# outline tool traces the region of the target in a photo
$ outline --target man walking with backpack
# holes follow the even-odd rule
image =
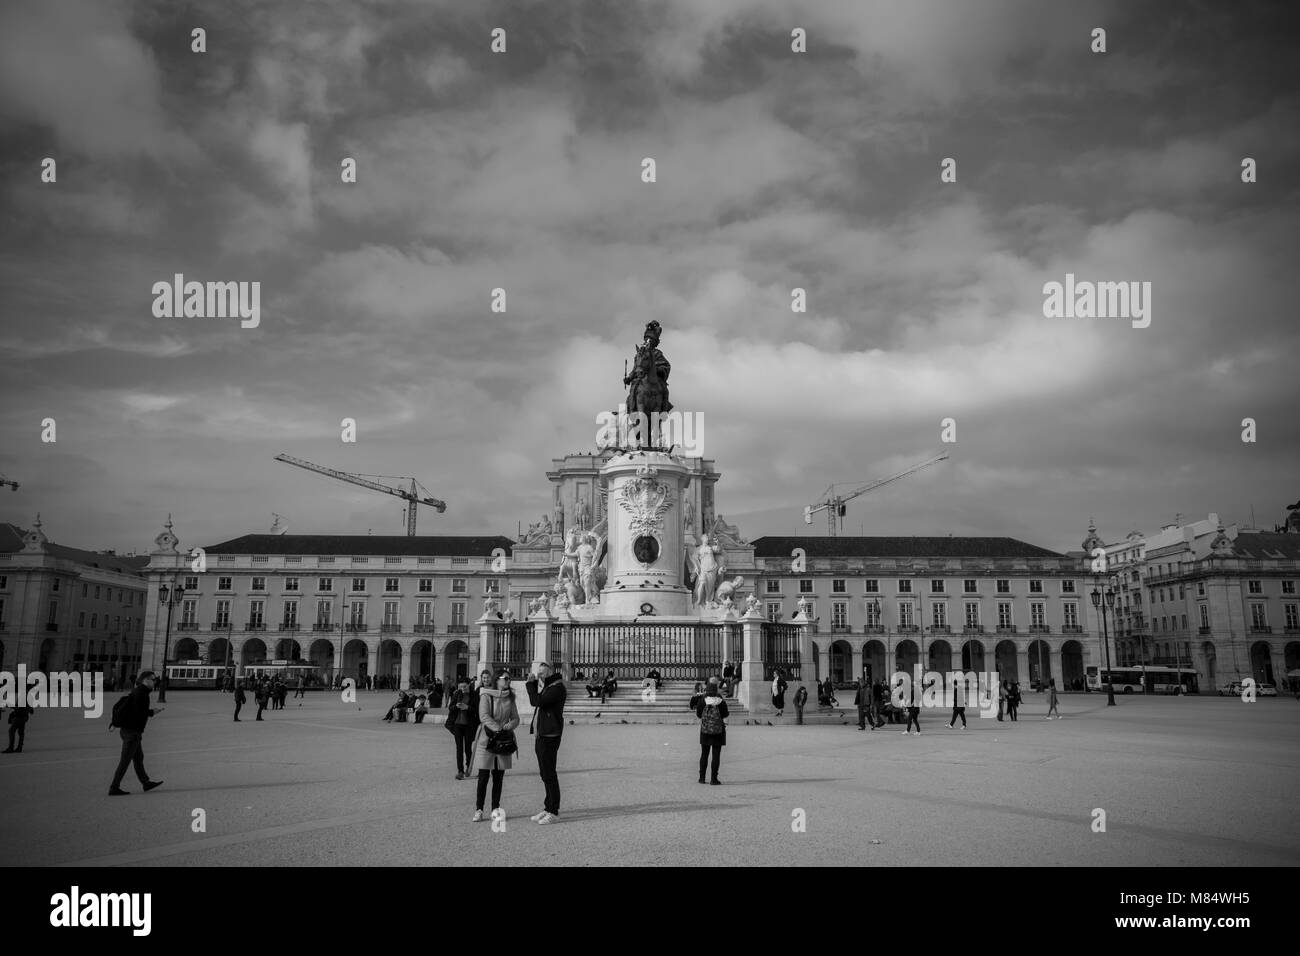
[[[127,795],[128,791],[122,790],[120,786],[128,766],[134,764],[134,769],[144,791],[152,790],[164,781],[151,781],[145,771],[142,736],[149,718],[166,709],[162,702],[150,708],[150,693],[154,688],[156,677],[152,671],[144,671],[139,677],[136,685],[129,695],[121,699],[114,705],[110,727],[118,727],[123,742],[121,756],[109,790],[109,795]]]
[[[549,662],[540,662],[536,674],[528,679],[526,687],[530,703],[535,709],[533,719],[536,727],[530,726],[530,732],[536,731],[535,751],[545,791],[544,809],[531,818],[540,825],[557,822],[561,797],[557,767],[558,752],[561,742],[563,727],[563,710],[568,692],[559,674],[554,673]]]
[[[705,784],[705,772],[711,753],[711,785],[720,785],[718,774],[720,762],[721,749],[726,743],[725,721],[728,715],[728,708],[725,700],[720,693],[716,678],[711,678],[704,694],[697,704],[696,713],[700,720],[700,734],[701,754],[699,764],[699,784]]]

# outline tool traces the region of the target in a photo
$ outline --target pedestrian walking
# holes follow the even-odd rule
[[[233,721],[240,722],[239,713],[247,698],[243,683],[241,682],[235,691],[234,696],[235,708]]]
[[[472,760],[472,746],[478,723],[478,695],[471,690],[468,678],[462,676],[450,696],[446,723],[454,738],[456,750],[457,780],[468,779]]]
[[[267,706],[270,692],[266,681],[260,681],[255,692],[255,699],[257,706],[256,721],[263,721],[263,713]]]
[[[139,676],[136,685],[127,697],[120,702],[121,712],[115,704],[112,726],[118,726],[122,743],[121,756],[110,786],[109,795],[127,795],[128,791],[121,789],[120,785],[128,767],[132,765],[144,791],[149,791],[161,785],[163,781],[150,779],[145,769],[142,738],[148,719],[163,711],[166,705],[160,702],[150,707],[150,695],[156,683],[156,677],[152,671],[144,671]]]
[[[1019,682],[1012,682],[1010,688],[1008,698],[1008,715],[1011,721],[1018,722],[1018,708],[1022,700]]]
[[[965,713],[967,701],[967,688],[964,680],[953,681],[953,713],[948,726],[953,729],[959,716],[962,724],[962,730],[966,730],[967,724]]]
[[[305,676],[300,675],[297,680],[294,698],[296,699],[300,697],[305,698]]]
[[[496,686],[480,688],[479,726],[476,735],[473,767],[478,773],[476,809],[471,822],[483,821],[483,810],[490,776],[492,785],[491,806],[491,819],[505,821],[506,815],[501,806],[504,772],[512,767],[512,751],[502,752],[496,737],[509,733],[512,741],[514,731],[520,721],[508,670],[503,667],[497,671]]]
[[[796,711],[797,725],[803,725],[804,708],[808,698],[808,692],[805,686],[801,684],[794,696],[794,704]]]
[[[1049,682],[1048,695],[1049,710],[1046,719],[1052,719],[1053,711],[1058,720],[1061,716],[1058,709],[1058,698],[1055,680],[1051,679]]]
[[[33,708],[24,703],[19,706],[15,706],[8,717],[8,748],[1,753],[21,753],[25,739],[25,729],[30,717],[34,712]],[[18,743],[15,748],[15,739]]]
[[[915,682],[911,682],[909,702],[907,709],[907,724],[903,732],[905,735],[909,734],[913,725],[916,727],[916,735],[920,736],[919,715],[921,709],[919,705],[919,693]]]
[[[556,822],[559,815],[561,796],[557,767],[558,756],[564,724],[563,711],[567,696],[565,684],[548,662],[540,662],[536,674],[527,681],[526,688],[531,706],[535,708],[530,733],[536,732],[535,751],[545,793],[543,810],[530,818],[539,824],[550,824]]]
[[[860,731],[865,730],[871,705],[872,691],[865,679],[859,679],[856,683],[856,689],[854,703],[858,713],[858,727]],[[872,730],[876,729],[873,721]]]
[[[999,703],[997,718],[998,721],[1003,721],[1008,698],[1008,684],[1006,680],[1001,680],[999,686],[999,695],[998,699]]]
[[[873,731],[886,724],[882,714],[883,705],[887,699],[887,692],[880,681],[876,681],[872,687],[871,694],[871,708],[870,717]]]
[[[721,749],[726,743],[726,730],[725,721],[728,715],[726,700],[721,695],[716,681],[711,680],[703,696],[696,707],[696,713],[700,721],[700,735],[701,753],[699,763],[699,784],[705,784],[705,772],[711,758],[711,777],[709,781],[710,785],[721,785],[718,775],[720,763]]]
[[[778,717],[783,716],[783,710],[785,705],[784,698],[785,692],[788,686],[781,671],[778,667],[774,673],[772,684],[772,703]]]

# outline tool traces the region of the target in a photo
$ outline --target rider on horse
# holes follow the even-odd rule
[[[659,381],[657,391],[662,392],[662,407],[642,407],[638,400],[639,388],[646,373],[636,366],[624,378],[624,384],[629,386],[626,408],[629,413],[641,412],[650,413],[654,412],[667,413],[673,408],[668,399],[667,381],[671,368],[670,364],[658,348],[661,332],[660,324],[653,320],[645,326],[644,345],[640,347],[652,351],[654,371]]]

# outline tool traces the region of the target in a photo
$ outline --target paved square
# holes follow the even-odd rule
[[[1300,777],[1300,703],[1286,696],[1247,704],[1228,698],[1125,698],[1108,710],[1103,694],[1062,696],[1063,720],[1044,720],[1045,705],[1032,693],[1017,724],[974,717],[965,733],[946,729],[947,713],[925,711],[922,737],[904,736],[898,726],[860,733],[851,718],[847,726],[730,726],[718,788],[697,785],[698,733],[693,726],[575,725],[566,727],[560,758],[563,799],[561,824],[539,828],[527,819],[541,807],[542,790],[525,715],[520,755],[505,782],[506,831],[471,823],[475,783],[455,780],[452,740],[441,725],[381,723],[393,694],[361,692],[359,707],[319,693],[255,723],[250,707],[236,728],[229,694],[172,692],[167,712],[151,721],[145,737],[146,767],[165,786],[145,796],[130,771],[124,784],[131,797],[106,796],[120,741],[106,723],[65,711],[38,711],[31,721],[25,753],[0,756],[0,855],[8,865],[330,865],[546,863],[564,865],[759,864],[970,865],[1294,865],[1300,862],[1300,829],[1294,806]],[[1107,811],[1107,833],[1091,832],[1092,809]],[[195,808],[206,811],[206,834],[190,830]],[[796,809],[806,811],[807,832],[791,832]]]

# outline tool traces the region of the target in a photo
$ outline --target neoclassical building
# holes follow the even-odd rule
[[[50,542],[38,514],[30,530],[0,522],[0,670],[14,671],[20,663],[32,671],[97,670],[119,679],[139,669],[145,617],[146,583],[143,572],[149,558],[86,550]]]

